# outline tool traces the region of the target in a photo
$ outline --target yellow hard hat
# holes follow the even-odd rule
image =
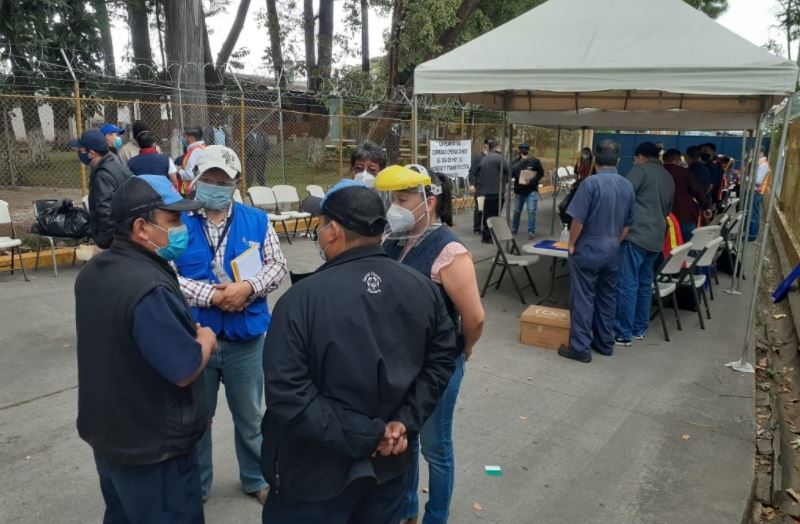
[[[422,186],[428,186],[432,183],[430,176],[422,174],[409,168],[399,165],[391,165],[379,172],[375,180],[375,190],[380,191],[396,191],[416,188]]]

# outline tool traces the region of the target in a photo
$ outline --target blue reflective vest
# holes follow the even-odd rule
[[[192,312],[196,321],[210,328],[220,337],[229,340],[243,341],[253,339],[267,332],[271,319],[266,298],[258,297],[244,311],[228,313],[214,307],[203,308],[193,307]],[[230,265],[231,261],[249,249],[252,244],[257,244],[262,259],[269,220],[265,212],[235,202],[226,242],[223,267],[232,280],[233,272]],[[183,222],[187,225],[190,239],[187,249],[175,262],[178,274],[186,278],[215,284],[220,282],[213,273],[213,249],[209,244],[205,229],[205,219],[202,215],[183,213]]]

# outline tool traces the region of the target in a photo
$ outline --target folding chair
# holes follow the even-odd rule
[[[722,237],[718,236],[707,243],[702,251],[702,255],[695,261],[692,261],[690,267],[694,267],[694,271],[691,283],[697,288],[701,289],[701,295],[705,304],[708,319],[711,319],[710,307],[705,296],[705,285],[708,281],[710,298],[713,300],[713,287],[710,280],[710,269],[715,260],[716,254],[723,241]],[[706,274],[701,274],[699,271],[706,268]]]
[[[660,317],[664,334],[665,341],[670,342],[669,335],[664,314],[663,299],[667,297],[671,296],[674,313],[678,331],[682,330],[678,308],[676,293],[677,288],[677,284],[671,280],[681,274],[687,256],[689,251],[692,247],[692,243],[685,243],[673,249],[658,271],[655,279],[653,292],[657,305],[658,313]]]
[[[690,263],[687,256],[685,262],[687,267],[681,269],[679,273],[670,275],[664,274],[668,277],[664,282],[677,284],[675,285],[679,287],[689,287],[692,292],[693,299],[701,329],[705,330],[705,324],[701,304],[701,298],[705,306],[708,317],[710,320],[710,312],[704,289],[706,278],[704,275],[696,275],[695,269],[698,262],[702,259],[708,250],[708,246],[700,251],[698,256]],[[688,245],[687,251],[694,249],[693,244],[689,242],[677,248],[683,248]],[[700,289],[700,293],[698,295],[698,289]]]
[[[296,238],[298,224],[301,219],[304,223],[307,237],[310,230],[311,213],[301,211],[287,210],[282,208],[287,205],[292,206],[297,205],[299,209],[300,200],[298,193],[295,187],[288,185],[277,185],[272,187],[278,207],[279,212],[283,214],[288,214],[291,218],[295,220],[295,225],[293,234]]]
[[[731,270],[732,280],[735,280],[736,276],[734,256],[739,257],[737,241],[739,233],[744,221],[744,211],[739,211],[727,223],[725,228],[722,229],[720,233],[724,240],[724,244]],[[744,278],[744,273],[741,277]]]
[[[17,236],[12,219],[10,215],[9,206],[7,202],[0,200],[0,226],[10,226],[11,233],[10,237],[4,236],[0,236],[0,249],[6,250],[10,249],[11,253],[11,266],[9,271],[13,275],[15,271],[14,252],[16,251],[25,281],[30,282],[25,269],[20,247],[22,242]]]
[[[267,211],[270,222],[274,224],[278,223],[282,224],[285,236],[291,245],[292,242],[285,222],[291,218],[288,214],[280,214],[277,202],[271,189],[264,186],[251,186],[247,189],[247,193],[253,207],[256,207]]]
[[[48,209],[59,206],[59,199],[43,199],[41,200],[36,200],[32,202],[33,206],[34,217],[38,217],[43,212]],[[54,238],[46,235],[37,234],[40,238],[45,239],[49,242],[51,251],[52,263],[54,277],[58,277],[57,268],[57,261],[55,251]],[[42,246],[42,242],[38,242],[35,266],[35,271],[38,271]]]
[[[495,290],[499,288],[507,270],[522,303],[526,303],[522,293],[523,289],[530,286],[537,297],[539,293],[529,272],[529,267],[539,261],[539,255],[522,255],[514,237],[505,219],[501,217],[491,217],[486,221],[497,249],[490,271],[480,296],[483,297],[489,285],[495,284]],[[520,287],[511,270],[512,266],[522,268],[528,280],[528,285]],[[502,267],[499,279],[495,282],[490,282],[497,265]],[[507,250],[504,248],[507,244],[511,247]]]
[[[722,226],[718,225],[711,225],[702,227],[695,229],[691,238],[691,242],[693,246],[691,251],[696,254],[702,251],[714,240],[721,237]],[[708,263],[703,266],[707,271],[709,278],[713,273],[716,277],[716,271],[715,267],[716,259],[716,250],[713,257]],[[710,278],[708,282],[709,288],[710,298],[714,300],[713,288]],[[691,255],[687,257],[687,264],[693,264],[695,257]]]
[[[307,185],[306,190],[309,196],[320,198],[325,198],[325,192],[321,186],[317,185]]]

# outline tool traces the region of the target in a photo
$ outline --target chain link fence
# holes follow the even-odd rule
[[[350,166],[350,155],[360,142],[371,140],[385,149],[390,163],[412,163],[415,135],[410,105],[373,104],[330,95],[322,100],[285,93],[281,99],[274,90],[254,90],[240,93],[214,93],[206,98],[215,102],[206,104],[186,103],[169,96],[142,93],[141,97],[127,99],[36,95],[5,92],[0,97],[0,187],[41,187],[44,196],[53,196],[49,188],[85,189],[88,170],[82,170],[76,155],[66,144],[84,129],[97,129],[106,121],[128,128],[135,120],[142,120],[156,133],[162,151],[174,159],[182,153],[180,140],[182,127],[201,125],[207,144],[221,143],[237,151],[242,161],[245,186],[287,184],[295,186],[302,195],[309,184],[329,186],[345,175]],[[473,155],[479,151],[485,137],[500,138],[513,152],[520,143],[528,143],[547,169],[555,168],[557,131],[527,126],[507,126],[501,113],[448,108],[440,109],[433,106],[420,112],[416,137],[419,163],[428,164],[428,145],[430,140],[472,140]],[[579,132],[562,131],[560,165],[573,163],[579,144]],[[127,132],[124,140],[132,139]]]

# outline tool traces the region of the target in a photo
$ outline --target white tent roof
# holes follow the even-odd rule
[[[666,118],[675,118],[670,110],[693,111],[758,115],[795,90],[798,66],[743,39],[680,0],[550,0],[540,6],[438,58],[419,65],[415,70],[414,93],[455,96],[463,101],[511,111],[550,111],[575,113],[588,108],[617,112],[663,113]]]
[[[522,125],[533,125],[543,127],[552,127],[624,130],[684,130],[707,131],[738,130],[755,129],[758,125],[758,113],[717,113],[698,111],[694,112],[677,110],[661,111],[606,111],[591,109],[583,109],[578,112],[572,111],[539,111],[527,112],[517,111],[509,113],[509,119],[511,123]]]

